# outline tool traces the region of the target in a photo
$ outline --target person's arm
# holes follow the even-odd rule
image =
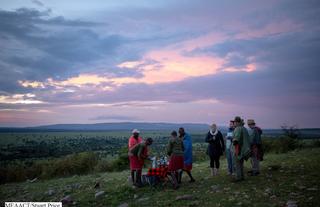
[[[239,144],[239,142],[241,135],[240,128],[238,127],[234,130],[233,137],[233,143],[234,145]]]
[[[222,152],[226,151],[225,150],[225,146],[223,136],[221,132],[219,132],[220,134],[220,140],[222,148]]]
[[[170,139],[169,142],[167,146],[167,154],[169,157],[172,153],[172,142]]]
[[[251,140],[251,144],[257,144],[257,137],[258,133],[256,129],[253,129],[252,137]]]
[[[182,151],[185,151],[185,149],[183,141],[181,141],[181,146],[182,144],[181,148],[182,146]]]
[[[212,137],[211,137],[209,132],[208,132],[205,139],[205,142],[210,143],[210,142],[212,139]]]
[[[141,159],[143,158],[143,153],[145,145],[144,143],[140,143],[142,144],[137,144],[138,146],[137,145],[138,149],[137,156],[140,160]]]

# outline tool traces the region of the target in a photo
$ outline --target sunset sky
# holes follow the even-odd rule
[[[258,125],[265,128],[279,128],[282,124],[292,125],[296,124],[300,127],[320,127],[320,0],[243,1],[192,0],[126,0],[122,1],[100,0],[67,1],[63,0],[46,1],[42,0],[0,0],[0,127],[14,126],[15,127],[67,123],[131,122],[216,123],[220,126],[225,125],[236,115],[255,119]]]

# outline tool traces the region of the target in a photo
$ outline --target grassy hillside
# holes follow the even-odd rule
[[[313,148],[296,151],[293,151],[286,154],[267,154],[262,164],[262,172],[260,176],[254,177],[246,177],[246,181],[239,183],[231,183],[230,178],[226,174],[226,160],[222,158],[222,165],[221,174],[214,178],[209,176],[208,162],[195,163],[193,172],[197,181],[194,183],[188,183],[185,176],[181,188],[177,190],[173,190],[168,186],[163,189],[159,188],[153,189],[146,187],[139,189],[132,189],[127,181],[129,171],[94,174],[83,176],[77,176],[41,181],[5,184],[0,186],[0,199],[2,203],[5,201],[58,201],[65,196],[70,195],[75,202],[73,206],[117,206],[121,204],[127,204],[130,206],[285,206],[288,201],[296,201],[299,206],[317,206],[320,201],[319,195],[320,183],[319,177],[320,167],[320,148]],[[189,200],[176,200],[177,196],[183,195],[190,195]],[[95,192],[102,191],[106,192],[101,196],[95,199]],[[94,189],[93,187],[96,181],[100,181],[100,189]],[[245,172],[249,167],[249,162],[247,162]]]

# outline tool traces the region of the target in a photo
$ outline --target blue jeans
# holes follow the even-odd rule
[[[231,175],[234,171],[233,168],[234,168],[233,163],[233,157],[231,149],[226,149],[226,155],[228,167],[228,171]]]

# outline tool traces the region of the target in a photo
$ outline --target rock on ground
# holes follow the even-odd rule
[[[46,195],[51,196],[55,194],[55,190],[51,189],[49,189],[46,193]]]
[[[62,202],[62,205],[68,205],[73,204],[74,201],[73,200],[71,196],[69,195],[66,196],[59,201]]]
[[[177,196],[176,198],[177,202],[179,200],[191,200],[195,198],[191,195],[180,195],[182,196]]]
[[[297,202],[295,201],[289,200],[286,205],[288,207],[298,207]]]
[[[117,207],[128,207],[129,206],[128,203],[124,203],[122,204],[121,204]]]
[[[96,193],[95,196],[96,199],[104,195],[105,193],[105,191],[100,191]]]

